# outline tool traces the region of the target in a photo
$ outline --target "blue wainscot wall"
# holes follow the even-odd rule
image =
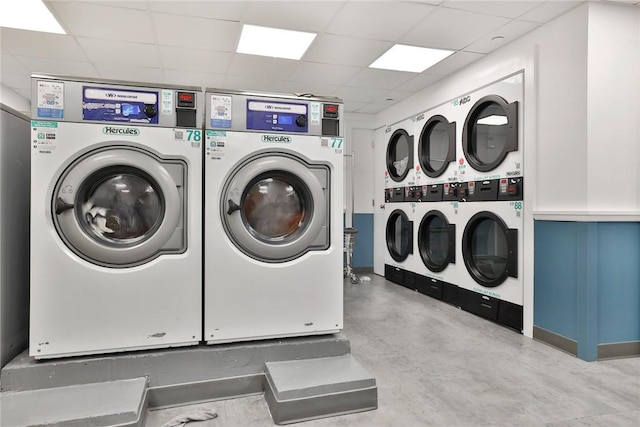
[[[573,222],[536,220],[534,231],[535,238],[534,285],[534,337],[553,345],[588,361],[617,357],[640,356],[640,223],[630,222]]]
[[[353,254],[352,267],[360,269],[373,269],[373,214],[367,213],[354,213],[352,220],[352,227],[358,230],[356,236]]]

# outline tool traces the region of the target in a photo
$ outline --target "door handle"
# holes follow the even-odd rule
[[[230,199],[228,201],[228,207],[227,214],[229,215],[236,211],[240,210],[241,208],[241,206]]]
[[[64,201],[62,198],[58,197],[56,200],[55,205],[55,213],[58,215],[70,209],[74,209],[74,204],[70,204]]]
[[[385,205],[383,204],[381,204],[380,207],[380,209],[384,210],[385,209]]]

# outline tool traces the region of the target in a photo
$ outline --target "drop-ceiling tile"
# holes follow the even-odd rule
[[[227,72],[232,75],[248,77],[254,77],[277,80],[286,80],[290,79],[294,71],[300,63],[294,60],[242,54],[233,54],[230,65]]]
[[[225,75],[221,74],[209,73],[193,72],[176,70],[164,69],[165,82],[168,84],[192,86],[196,86],[204,88],[209,87],[220,87],[223,83],[225,79]]]
[[[226,74],[232,55],[229,53],[164,46],[159,46],[160,58],[162,65],[166,69],[192,71],[217,74]]]
[[[534,22],[514,20],[499,29],[492,32],[481,39],[465,48],[465,52],[488,53],[516,39],[533,30],[540,25]],[[505,38],[501,41],[497,41],[491,40],[497,36],[501,36]]]
[[[18,61],[14,55],[8,54],[2,54],[0,62],[0,76],[5,73],[22,74],[26,74],[28,71],[26,67]]]
[[[320,34],[314,41],[303,57],[305,61],[317,62],[331,64],[351,65],[365,67],[369,65],[393,45],[392,42],[365,39],[333,35],[329,34]]]
[[[460,51],[462,52],[457,52],[426,70],[427,73],[442,76],[449,75],[455,72],[469,64],[483,57],[485,55],[479,53]]]
[[[117,7],[130,9],[147,10],[147,1],[134,0],[130,1],[112,0],[100,1],[90,0],[88,1],[78,1],[78,3],[85,3],[96,4],[104,6],[113,7]],[[152,0],[150,3],[151,4],[155,3]],[[59,0],[53,0],[57,2]]]
[[[335,65],[303,61],[297,68],[291,77],[291,80],[304,82],[309,81],[330,85],[336,85],[336,86],[344,84],[359,72],[360,68],[351,66],[341,65]]]
[[[366,68],[362,68],[355,76],[346,83],[347,85],[357,87],[372,87],[382,89],[393,89],[405,83],[415,77],[416,73]]]
[[[117,41],[112,41],[97,39],[93,39],[78,37],[78,42],[82,47],[88,58],[95,63],[105,63],[153,67],[160,68],[160,64],[157,45]]]
[[[228,75],[225,80],[223,88],[237,90],[242,90],[258,92],[286,93],[290,93],[290,87],[288,86],[289,82],[280,80],[256,77],[251,77],[232,75]]]
[[[31,90],[30,88],[28,89],[15,89],[14,91],[16,92],[30,102],[31,100]],[[28,116],[30,117],[30,111],[28,112],[21,111],[24,113]]]
[[[439,80],[444,77],[441,75],[427,74],[429,73],[425,72],[418,75],[412,79],[401,85],[396,88],[398,90],[410,92],[418,92]]]
[[[372,103],[382,104],[386,104],[390,105],[398,102],[416,93],[412,91],[406,91],[394,89],[395,90],[390,90],[385,92],[382,96],[376,97],[372,100]]]
[[[233,21],[240,21],[243,11],[248,2],[238,1],[166,1],[149,1],[149,7],[151,11],[166,13],[172,15],[177,15]]]
[[[85,62],[66,60],[47,58],[25,57],[16,55],[17,59],[27,68],[29,74],[35,73],[54,74],[83,77],[98,77],[97,72],[93,64],[89,62]]]
[[[549,21],[558,16],[559,16],[583,3],[582,1],[547,1],[518,17],[519,20],[534,21],[532,22],[544,23]]]
[[[355,1],[346,3],[324,32],[328,33],[388,41],[396,41],[417,24],[426,16],[437,9],[436,7],[420,3],[381,1]]]
[[[164,83],[164,74],[162,68],[156,68],[130,65],[132,66],[126,66],[113,64],[97,63],[95,66],[101,78],[129,81],[151,83]]]
[[[250,6],[246,8],[243,14],[242,19],[244,23],[277,28],[310,32],[322,32],[331,22],[341,8],[344,2],[340,1],[258,1],[254,2],[250,2]]]
[[[21,89],[27,90],[31,88],[30,79],[30,74],[22,74],[4,73],[3,71],[2,78],[2,84],[14,90]]]
[[[401,39],[401,43],[412,45],[435,48],[459,50],[476,41],[484,36],[508,23],[509,19],[453,9],[441,8],[431,14],[417,26]]]
[[[356,102],[344,102],[344,111],[347,113],[351,113],[355,112],[360,108],[365,107],[363,106],[367,105],[366,103]]]
[[[387,91],[383,89],[356,87],[342,86],[338,88],[337,87],[335,95],[341,98],[346,102],[352,102],[367,103],[378,97],[383,96]]]
[[[448,8],[469,11],[471,12],[508,18],[515,18],[543,3],[543,1],[528,1],[524,0],[512,1],[475,1],[447,0],[440,6]]]
[[[242,27],[240,23],[227,21],[183,16],[177,16],[161,13],[153,13],[158,42],[160,45],[184,47],[197,49],[221,51],[235,52],[239,39]]]
[[[141,43],[155,43],[155,37],[150,13],[142,10],[106,6],[101,4],[66,1],[54,1],[49,3],[56,12],[64,28],[76,36],[114,40],[129,41]]]
[[[310,94],[316,96],[335,96],[337,86],[335,85],[325,84],[314,81],[306,81],[302,82],[287,80],[289,81],[284,81],[279,85],[284,93],[297,94]]]
[[[3,48],[14,55],[50,58],[76,60],[88,60],[73,36],[5,28],[0,29],[0,38]]]
[[[369,103],[353,111],[354,112],[365,114],[376,114],[389,108],[393,103],[384,104],[374,103]]]

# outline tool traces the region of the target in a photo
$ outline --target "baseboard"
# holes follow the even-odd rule
[[[599,344],[597,352],[598,360],[614,359],[619,358],[636,357],[640,356],[640,341],[630,341],[628,342],[611,343],[603,344]]]
[[[535,326],[533,328],[533,338],[572,355],[577,357],[577,341],[572,340],[568,338],[539,327]]]

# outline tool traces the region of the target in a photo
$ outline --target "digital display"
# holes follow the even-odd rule
[[[278,124],[287,125],[292,125],[293,123],[293,117],[288,115],[283,115],[285,116],[279,116],[278,119]]]
[[[179,93],[179,100],[184,101],[193,101],[194,97],[194,95],[189,93]]]

